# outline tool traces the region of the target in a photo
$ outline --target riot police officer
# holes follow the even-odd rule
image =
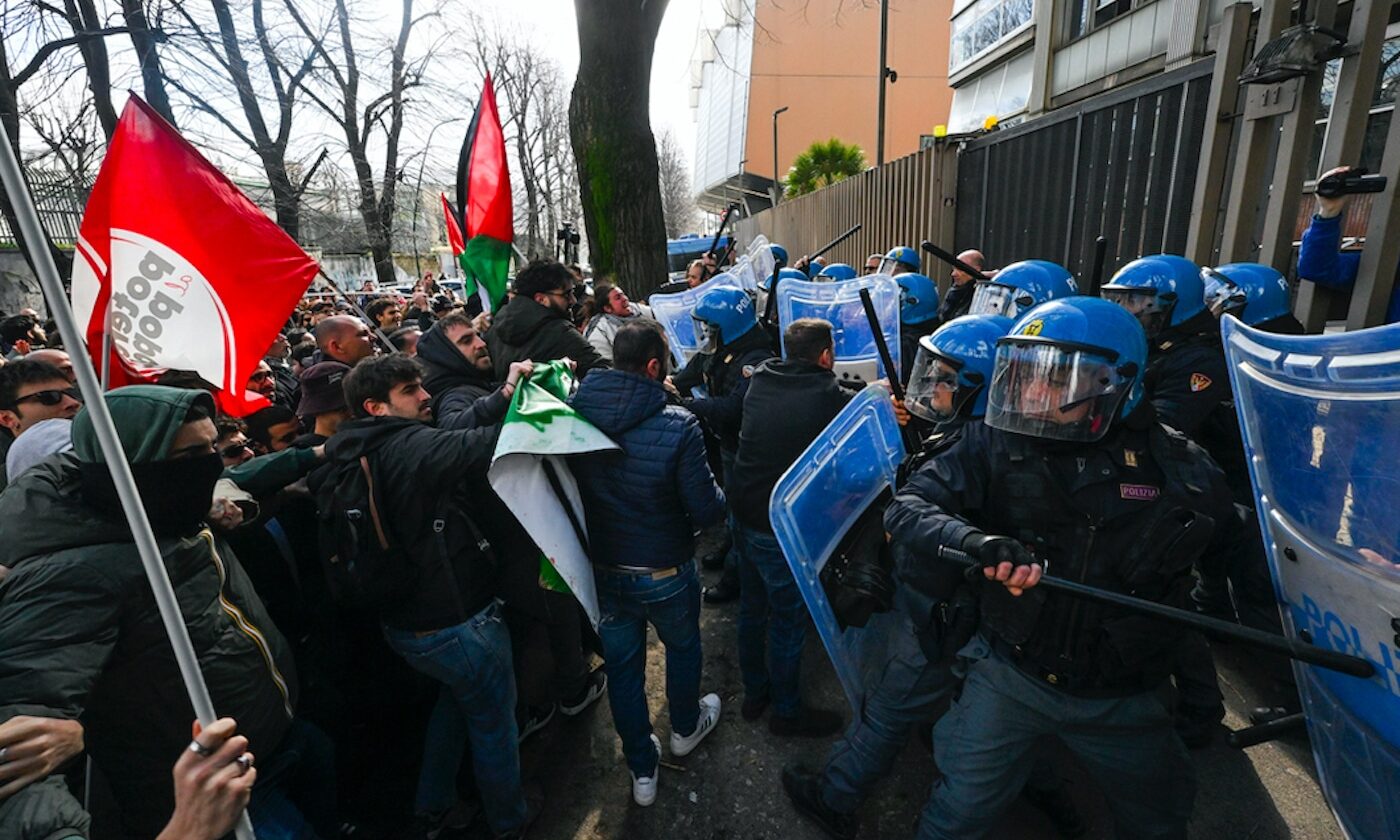
[[[1038,304],[1079,294],[1079,289],[1071,273],[1060,265],[1045,260],[1025,260],[1012,264],[1001,270],[991,279],[977,281],[969,308],[968,314],[994,314],[1014,318]]]
[[[819,272],[811,279],[816,282],[838,282],[857,278],[857,273],[855,269],[846,263],[832,263],[821,268]]]
[[[919,352],[921,339],[933,333],[939,325],[939,296],[936,283],[923,274],[905,272],[894,276],[900,288],[900,308],[901,380],[907,382],[914,367],[914,361]]]
[[[684,403],[719,441],[724,483],[729,484],[742,421],[743,403],[753,371],[774,354],[767,332],[759,327],[752,299],[740,288],[722,287],[708,292],[699,300],[693,313],[697,338],[701,339],[702,349],[672,381]],[[737,599],[739,588],[737,558],[732,549],[725,556],[723,575],[718,585],[705,590],[704,597],[707,603],[723,603]],[[703,396],[692,396],[692,390],[703,386]]]
[[[913,248],[906,246],[895,246],[879,261],[876,273],[884,274],[897,277],[902,274],[919,272],[920,266],[920,260],[918,254]]]
[[[1233,263],[1211,268],[1202,268],[1206,302],[1217,319],[1226,314],[1233,315],[1246,324],[1269,332],[1294,335],[1304,334],[1305,329],[1293,314],[1290,305],[1290,293],[1286,278],[1272,267],[1255,263]]]
[[[886,512],[885,525],[893,540],[936,571],[939,546],[962,549],[984,565],[979,632],[958,656],[966,674],[960,695],[934,729],[935,755],[941,772],[920,822],[919,838],[968,838],[984,834],[1035,771],[1028,758],[1043,735],[1057,735],[1096,779],[1120,831],[1137,837],[1185,837],[1195,787],[1191,765],[1157,692],[1167,678],[1180,631],[1158,620],[1035,587],[1046,564],[1064,578],[1177,606],[1186,601],[1193,559],[1209,546],[1214,522],[1233,510],[1221,472],[1198,446],[1158,423],[1141,387],[1148,349],[1141,326],[1121,309],[1097,299],[1076,296],[1034,307],[998,343],[984,424],[971,424],[911,478]]]
[[[834,837],[854,838],[858,822],[856,811],[890,769],[915,727],[930,720],[943,699],[955,689],[958,679],[952,669],[953,655],[969,638],[976,620],[975,602],[956,567],[948,566],[930,570],[917,568],[919,560],[897,546],[895,609],[871,616],[867,636],[888,641],[882,652],[883,665],[872,670],[879,679],[867,692],[865,702],[841,740],[833,747],[820,773],[800,767],[784,768],[783,785],[794,806]],[[995,344],[1013,324],[1009,318],[986,315],[961,317],[922,339],[905,401],[911,413],[935,425],[937,430],[923,450],[931,455],[947,447],[965,424],[981,420],[993,371]],[[1026,790],[1031,801],[1045,809],[1066,834],[1076,834],[1083,824],[1052,773],[1041,771],[1040,786]],[[902,576],[913,569],[920,585],[910,585]]]
[[[1139,319],[1151,346],[1144,385],[1161,422],[1198,442],[1224,470],[1235,502],[1250,504],[1252,496],[1218,325],[1206,306],[1200,267],[1186,258],[1173,255],[1153,255],[1134,260],[1119,270],[1101,292],[1103,298],[1116,303]],[[1178,727],[1190,747],[1202,747],[1212,742],[1225,711],[1208,645],[1200,634],[1188,634],[1177,653]],[[1218,522],[1220,529],[1233,535],[1230,552],[1240,551],[1240,515]],[[1203,564],[1206,571],[1224,552]]]

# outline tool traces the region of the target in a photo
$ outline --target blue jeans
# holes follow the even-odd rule
[[[384,632],[388,645],[412,667],[444,685],[429,722],[415,805],[418,813],[436,813],[450,808],[456,800],[456,779],[468,738],[471,743],[474,774],[488,823],[497,834],[523,827],[528,813],[521,785],[515,705],[516,697],[510,642],[498,601],[494,601],[464,623],[423,635],[386,626]]]
[[[1195,791],[1193,767],[1174,728],[1172,717],[1157,693],[1148,692],[1124,697],[1090,698],[1072,696],[1028,675],[996,652],[979,636],[961,651],[968,672],[960,695],[934,729],[935,760],[943,775],[936,780],[918,828],[918,840],[960,840],[982,837],[1019,794],[1034,771],[1037,743],[1046,736],[1057,736],[1080,761],[1098,785],[1113,816],[1120,837],[1185,839]]]
[[[834,746],[819,777],[821,796],[827,806],[841,813],[852,814],[889,772],[915,726],[931,721],[939,702],[954,689],[958,682],[949,663],[930,663],[926,657],[913,622],[904,611],[897,609],[871,616],[869,628],[887,640],[883,655],[883,665],[872,674],[874,682],[844,735]]]
[[[257,761],[258,777],[247,809],[257,837],[269,840],[329,840],[338,836],[339,828],[337,818],[334,743],[315,725],[295,719],[273,754]]]
[[[601,616],[599,635],[603,644],[610,706],[629,769],[639,777],[654,775],[658,759],[651,737],[652,729],[645,693],[646,625],[650,621],[666,649],[666,688],[672,732],[687,736],[695,731],[698,720],[702,652],[699,626],[700,584],[694,561],[678,566],[675,574],[660,579],[599,569],[595,573]]]
[[[774,716],[795,717],[800,711],[799,674],[808,612],[789,566],[773,534],[750,528],[736,521],[734,537],[738,549],[741,593],[738,626],[739,663],[746,694],[750,697],[770,697]]]

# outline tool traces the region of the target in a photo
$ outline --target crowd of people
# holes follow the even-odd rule
[[[1171,254],[1129,262],[1093,299],[1058,264],[1026,259],[992,273],[971,249],[943,296],[907,246],[870,256],[860,273],[893,275],[900,286],[905,395],[894,414],[921,442],[884,513],[894,603],[869,619],[890,641],[852,719],[810,701],[800,675],[810,618],[769,516],[773,486],[856,393],[837,379],[832,324],[812,317],[783,324],[780,346],[763,299],[784,281],[848,281],[857,270],[772,249],[778,268],[754,295],[726,284],[707,290],[693,311],[702,352],[677,360],[659,324],[617,284],[544,259],[522,268],[503,307],[488,315],[427,278],[409,295],[306,296],[246,383],[268,405],[241,419],[220,414],[213,387],[180,370],[105,395],[221,721],[198,727],[72,368],[87,358],[63,351],[32,310],[0,319],[0,439],[0,838],[87,838],[94,813],[130,838],[220,838],[246,806],[260,838],[374,837],[372,825],[400,837],[525,836],[542,809],[543,789],[522,776],[519,744],[557,717],[577,717],[606,693],[638,807],[657,800],[663,755],[688,756],[724,719],[720,694],[706,689],[700,606],[737,600],[743,726],[762,720],[776,737],[836,739],[822,768],[787,767],[780,784],[797,810],[834,838],[854,838],[861,808],[909,739],[931,725],[939,774],[917,828],[919,838],[983,837],[1018,795],[1043,810],[1065,837],[1084,832],[1084,821],[1058,779],[1046,735],[1076,755],[1102,790],[1117,828],[1138,837],[1185,837],[1195,783],[1186,750],[1216,738],[1225,711],[1206,639],[1176,626],[1037,588],[1046,565],[1082,582],[1278,631],[1216,320],[1226,310],[1263,329],[1295,331],[1282,275],[1255,264],[1204,269]],[[541,550],[486,475],[514,393],[540,364],[561,359],[578,382],[569,404],[619,449],[571,458],[600,608],[596,629],[572,595],[541,583]],[[663,750],[645,693],[648,624],[664,645],[670,739]],[[700,287],[724,262],[707,257],[690,265],[686,285]],[[943,548],[967,553],[982,569],[976,577],[940,558]],[[726,533],[722,550],[695,558],[703,528]]]

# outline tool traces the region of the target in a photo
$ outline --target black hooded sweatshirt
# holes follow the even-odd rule
[[[431,407],[437,427],[447,429],[468,429],[499,422],[505,415],[509,402],[500,391],[491,371],[483,372],[472,366],[448,338],[439,325],[435,325],[420,337],[417,356],[425,371],[424,387],[432,397]]]

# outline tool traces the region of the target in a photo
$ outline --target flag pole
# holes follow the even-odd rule
[[[392,353],[397,351],[388,337],[382,331],[374,320],[370,318],[360,306],[338,286],[334,280],[318,265],[318,272],[329,284],[334,292],[340,296],[359,316],[369,327],[382,343],[387,352]]]
[[[110,363],[112,351],[111,316],[112,310],[110,295],[104,317],[100,385],[101,389],[104,393],[109,389],[110,379]]]
[[[172,586],[105,399],[101,385],[91,365],[74,364],[77,381],[124,512],[197,719],[205,728],[216,722],[216,714]],[[7,139],[0,137],[0,181],[9,195],[46,301],[66,347],[73,351],[86,345],[63,287],[39,219],[13,148]],[[238,840],[253,840],[255,834],[245,811],[236,828]]]

